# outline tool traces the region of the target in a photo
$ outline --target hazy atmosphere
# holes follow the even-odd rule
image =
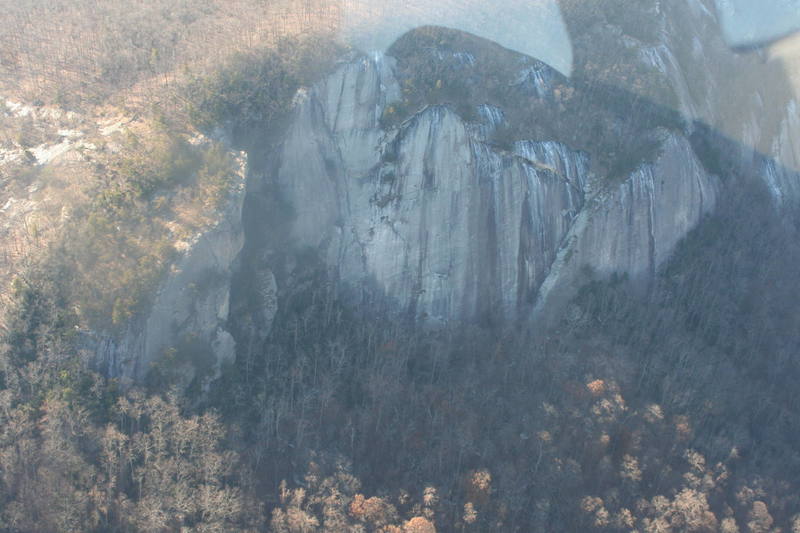
[[[86,532],[461,533],[465,532],[800,533],[800,20],[797,0],[475,0],[428,3],[417,0],[0,0],[0,532]]]

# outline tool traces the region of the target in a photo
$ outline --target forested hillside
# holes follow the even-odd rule
[[[24,2],[4,2],[0,65],[2,76],[0,89],[6,97],[17,95],[28,100],[72,106],[103,104],[110,99],[114,103],[128,105],[148,105],[165,98],[169,91],[192,74],[207,72],[237,53],[244,53],[273,45],[283,38],[306,34],[331,34],[336,27],[340,13],[336,3],[318,2],[241,0],[221,2],[207,2],[144,0],[133,2],[98,2],[91,0],[24,0]]]
[[[800,406],[795,385],[800,377],[800,210],[796,198],[763,177],[794,171],[683,113],[683,98],[703,84],[676,87],[674,73],[647,54],[679,22],[661,2],[559,2],[574,38],[576,65],[572,78],[473,35],[431,26],[407,33],[383,56],[368,59],[335,38],[342,5],[322,2],[24,1],[6,5],[0,15],[0,157],[2,329],[0,333],[0,532],[361,532],[406,533],[509,531],[800,533]],[[433,323],[415,308],[425,290],[415,283],[410,310],[383,296],[374,277],[353,286],[331,244],[351,230],[342,214],[317,246],[293,241],[300,214],[328,199],[356,213],[358,194],[372,186],[386,194],[367,197],[367,210],[380,221],[352,239],[364,249],[381,229],[398,236],[414,212],[404,201],[445,189],[429,163],[438,148],[426,145],[420,190],[398,192],[415,161],[403,166],[403,141],[430,138],[412,128],[434,114],[450,145],[460,132],[498,169],[521,168],[546,184],[557,184],[587,217],[604,215],[604,199],[642,187],[673,139],[681,139],[716,193],[663,261],[648,263],[646,274],[610,273],[582,264],[563,299],[533,315],[538,296],[520,292],[518,315],[495,313],[495,302],[479,302],[479,315]],[[570,223],[543,271],[546,278],[570,262],[582,219],[565,209],[556,214]],[[290,204],[287,191],[310,176],[285,176],[293,156],[329,188],[307,191],[308,205]],[[790,86],[774,63],[758,67],[781,105],[792,98]],[[574,157],[575,168],[519,150],[536,142]],[[761,60],[723,56],[703,81]],[[755,99],[759,81],[746,79],[720,108]],[[541,257],[519,244],[528,255],[513,258],[521,281]],[[356,167],[373,155],[380,161],[361,176],[340,171],[351,158]],[[655,257],[654,211],[648,211],[648,241],[650,249],[630,254]],[[358,124],[369,115],[379,148],[359,149],[374,132]],[[478,189],[504,175],[484,167]],[[155,331],[171,341],[147,353]],[[348,90],[357,96],[352,107],[337,105]],[[380,211],[398,206],[397,221]],[[346,194],[332,184],[356,183]],[[475,293],[489,300],[489,287]]]

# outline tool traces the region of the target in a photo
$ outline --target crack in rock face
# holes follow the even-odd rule
[[[403,313],[432,324],[492,317],[496,320],[530,318],[535,308],[546,309],[543,300],[557,294],[560,299],[574,290],[582,267],[588,266],[601,273],[624,272],[639,278],[651,277],[679,240],[714,206],[718,188],[717,179],[704,171],[683,135],[667,134],[662,153],[654,163],[641,167],[616,186],[598,186],[589,169],[588,155],[553,141],[519,141],[508,151],[486,142],[486,132],[503,122],[502,110],[483,106],[476,112],[483,125],[468,123],[447,105],[426,106],[394,129],[383,130],[378,119],[399,92],[391,57],[377,59],[360,58],[343,66],[309,92],[298,105],[273,172],[265,178],[291,207],[290,241],[296,249],[314,248],[346,287],[370,287]]]
[[[622,274],[641,286],[648,286],[681,240],[718,204],[723,185],[713,168],[714,149],[729,147],[743,170],[767,183],[778,205],[795,198],[800,190],[797,172],[753,154],[756,143],[772,142],[772,153],[797,161],[793,140],[798,130],[793,100],[773,129],[753,119],[755,111],[730,126],[754,141],[748,144],[707,136],[697,126],[648,124],[638,130],[658,141],[656,149],[617,174],[605,176],[596,163],[608,147],[593,133],[622,131],[622,119],[607,110],[565,118],[565,103],[577,89],[545,64],[504,56],[511,69],[506,84],[518,84],[537,107],[527,121],[554,122],[564,127],[525,129],[529,137],[513,136],[514,109],[484,100],[454,103],[421,99],[407,105],[414,80],[403,78],[404,63],[380,52],[369,56],[351,55],[323,80],[296,93],[290,118],[279,143],[253,148],[264,165],[248,173],[246,191],[219,225],[187,255],[179,271],[164,282],[156,305],[142,327],[132,329],[119,341],[101,342],[97,349],[112,375],[141,377],[164,350],[190,331],[210,346],[217,365],[266,341],[288,298],[333,287],[356,305],[378,302],[388,310],[427,326],[482,322],[539,325],[554,321],[590,275],[605,278]],[[690,88],[672,36],[642,49],[637,58],[668,79],[685,118],[724,115],[710,105],[714,83]],[[445,61],[466,84],[481,84],[476,65],[497,51],[495,44],[472,45],[472,49],[443,51],[430,46],[422,60]],[[208,268],[220,274],[203,298],[187,290]],[[584,139],[580,149],[570,145],[570,139]],[[695,53],[694,60],[706,64],[706,55]],[[641,118],[632,110],[629,123]]]

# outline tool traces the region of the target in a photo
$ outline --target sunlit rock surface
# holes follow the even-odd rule
[[[384,132],[379,125],[380,114],[398,90],[389,61],[362,58],[347,64],[304,96],[279,156],[278,172],[266,178],[276,182],[293,213],[292,241],[296,246],[317,248],[346,286],[377,291],[400,309],[422,320],[437,322],[485,317],[518,319],[528,317],[557,287],[574,287],[584,266],[605,274],[619,272],[642,278],[650,277],[667,258],[676,244],[716,203],[718,179],[705,173],[684,137],[670,133],[658,161],[641,167],[616,186],[601,185],[589,172],[588,156],[552,141],[521,141],[510,152],[485,143],[486,132],[503,120],[501,110],[484,106],[478,111],[483,123],[477,127],[467,123],[447,106],[430,106],[420,111],[397,128]]]
[[[681,112],[685,126],[651,130],[663,140],[654,157],[617,177],[594,175],[591,144],[582,151],[569,146],[569,133],[558,140],[546,136],[509,143],[493,142],[509,118],[509,109],[474,101],[471,115],[451,105],[430,105],[414,112],[400,124],[381,125],[386,108],[404,97],[395,60],[380,53],[349,56],[326,79],[297,93],[289,123],[277,146],[263,146],[264,167],[247,177],[253,208],[271,210],[251,217],[244,240],[240,196],[219,227],[200,238],[163,285],[148,319],[118,339],[99,341],[97,349],[110,374],[141,379],[166,350],[192,338],[208,348],[213,368],[234,356],[235,347],[228,325],[252,345],[266,340],[279,314],[282,295],[292,291],[305,257],[320,259],[339,292],[358,302],[382,302],[393,311],[425,324],[482,321],[542,324],[559,316],[559,310],[588,280],[623,275],[646,287],[683,239],[717,205],[727,183],[709,164],[693,135],[704,126],[742,176],[764,181],[778,209],[796,204],[800,194],[800,124],[795,97],[780,68],[754,57],[733,56],[722,39],[710,1],[689,0],[675,4],[657,4],[660,28],[648,43],[621,36],[640,63],[663,74],[669,83],[668,100],[651,103]],[[526,83],[545,104],[559,106],[555,84],[561,82],[553,69],[523,65],[511,83]],[[463,66],[476,61],[474,54],[450,51]],[[593,120],[615,120],[604,114],[567,127],[590,128]],[[231,282],[248,295],[229,303]],[[205,279],[214,280],[202,293],[195,289]],[[636,87],[619,87],[641,98]],[[736,77],[744,67],[757,74]],[[246,268],[235,264],[244,255]]]

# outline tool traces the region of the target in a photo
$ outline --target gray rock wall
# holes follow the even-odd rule
[[[651,277],[683,236],[715,205],[719,187],[718,179],[705,173],[684,136],[669,133],[657,162],[643,166],[617,185],[610,185],[589,174],[588,156],[554,142],[516,142],[513,153],[485,143],[487,128],[495,127],[503,115],[490,110],[478,110],[488,123],[475,128],[446,106],[431,106],[420,111],[396,129],[382,131],[378,118],[397,91],[390,60],[359,59],[343,66],[327,80],[306,93],[297,108],[292,126],[280,153],[277,173],[267,178],[275,180],[293,213],[293,241],[297,246],[318,248],[336,275],[349,286],[375,288],[400,310],[431,323],[476,319],[490,313],[494,318],[528,318],[536,302],[542,310],[553,294],[568,294],[579,282],[581,268],[587,266],[604,275],[618,272],[641,278]]]
[[[589,155],[549,139],[524,140],[504,149],[490,143],[494,131],[504,126],[505,110],[487,105],[477,105],[474,122],[467,122],[447,105],[426,106],[397,127],[382,129],[381,116],[402,94],[392,57],[351,57],[319,84],[299,91],[289,127],[278,149],[263,148],[271,157],[254,192],[278,195],[291,220],[279,226],[287,235],[262,241],[301,252],[314,249],[343,289],[380,298],[398,312],[432,325],[486,318],[546,323],[586,280],[587,271],[605,278],[617,272],[646,285],[670,256],[678,243],[719,201],[723,183],[700,164],[685,133],[661,131],[664,143],[655,159],[616,181],[592,175]],[[780,71],[753,58],[733,58],[716,32],[714,15],[703,0],[659,6],[664,22],[657,44],[630,41],[642,62],[666,74],[677,97],[677,105],[688,122],[701,121],[728,139],[742,165],[764,179],[778,205],[795,203],[799,197],[800,125],[795,97],[780,80]],[[188,337],[209,348],[214,368],[235,356],[235,342],[224,326],[228,319],[232,268],[244,244],[241,216],[244,186],[216,227],[199,237],[161,287],[149,317],[117,340],[94,340],[94,350],[110,374],[141,380],[154,361]],[[291,283],[293,263],[273,264],[274,258],[292,250],[256,250],[257,266],[248,270],[259,309],[243,314],[255,339],[265,340],[277,312],[283,283]],[[756,68],[757,75],[730,79],[737,68]],[[549,93],[547,78],[537,77],[537,91]],[[277,231],[267,223],[255,232]]]

